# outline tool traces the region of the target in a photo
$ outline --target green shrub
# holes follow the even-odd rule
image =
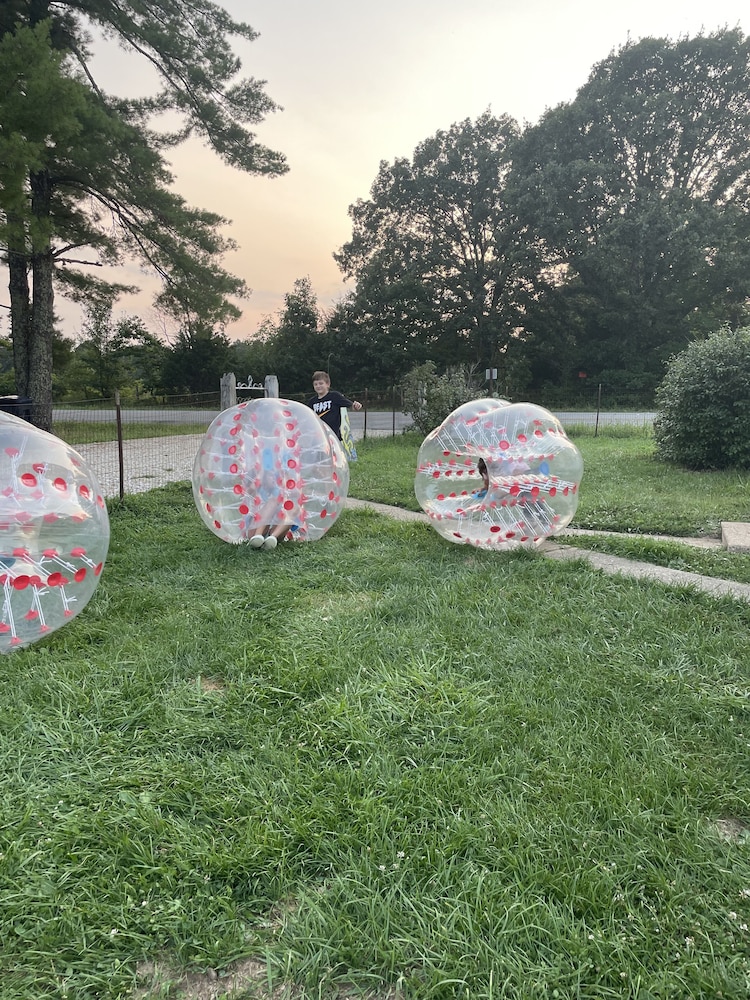
[[[455,370],[438,376],[435,365],[431,360],[412,369],[405,377],[403,383],[404,411],[411,416],[417,429],[425,436],[441,423],[452,411],[462,404],[482,397],[485,393],[475,388],[472,382],[473,372],[468,369]]]
[[[722,330],[701,341],[694,342],[671,360],[666,374],[656,393],[658,413],[654,426],[658,457],[693,470],[750,468],[750,327],[734,331]]]

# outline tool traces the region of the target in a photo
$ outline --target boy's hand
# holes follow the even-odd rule
[[[358,401],[354,401],[353,404],[353,409],[358,411],[362,409],[362,403]]]

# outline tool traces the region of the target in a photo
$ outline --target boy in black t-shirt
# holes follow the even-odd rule
[[[357,401],[352,401],[338,392],[330,388],[331,383],[329,375],[322,371],[315,371],[313,375],[313,387],[317,395],[307,401],[307,405],[311,407],[331,429],[341,441],[341,407],[351,408],[357,411],[362,409],[362,404]]]

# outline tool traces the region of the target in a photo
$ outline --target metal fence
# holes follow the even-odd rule
[[[159,397],[146,403],[120,403],[118,399],[103,399],[52,404],[52,432],[75,448],[87,462],[99,481],[104,496],[111,498],[149,490],[173,481],[191,480],[194,458],[209,425],[222,409],[221,394],[211,393]],[[363,410],[349,414],[354,439],[399,435],[412,426],[411,417],[403,411],[403,398],[399,388],[375,394],[366,388],[360,391],[347,389],[347,395],[363,402]],[[582,405],[579,397],[577,407],[554,406],[542,399],[533,399],[557,415],[567,429],[587,428],[591,434],[612,427],[651,427],[655,414],[653,410],[626,407],[620,395],[620,408],[604,410],[600,393],[597,407]],[[14,404],[9,396],[0,401],[0,408],[34,422],[35,406],[29,401]],[[261,386],[240,386],[236,386],[238,400],[256,398],[264,393]],[[291,394],[285,397],[305,402],[310,394]]]

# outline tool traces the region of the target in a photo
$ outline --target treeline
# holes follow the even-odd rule
[[[166,342],[150,332],[139,317],[127,315],[114,318],[110,307],[98,305],[88,310],[79,338],[75,341],[56,333],[53,338],[53,397],[55,402],[112,399],[117,390],[124,403],[175,394],[219,393],[221,375],[232,370],[243,379],[248,376],[248,349],[244,342],[231,340],[221,331],[199,326],[192,331],[181,330],[171,342]],[[16,393],[12,340],[0,337],[0,395]],[[252,374],[257,377],[257,368]]]
[[[354,290],[328,313],[319,310],[309,279],[298,280],[279,316],[265,323],[249,347],[249,371],[275,371],[290,391],[307,388],[311,366],[331,367],[340,385],[396,385],[409,370],[429,360],[444,370],[457,367],[498,368],[498,385],[513,395],[601,382],[610,389],[650,394],[663,377],[669,357],[721,327],[735,329],[747,324],[750,295],[750,44],[738,29],[675,41],[649,38],[627,44],[597,65],[573,101],[551,108],[536,125],[522,129],[511,117],[485,114],[436,133],[418,146],[411,158],[381,163],[368,198],[351,205],[352,237],[334,256]]]

